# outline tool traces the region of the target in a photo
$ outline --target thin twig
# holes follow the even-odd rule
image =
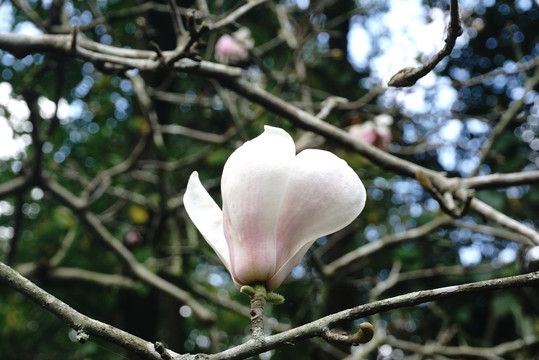
[[[225,26],[236,21],[240,17],[242,16],[255,7],[267,1],[268,0],[252,0],[245,3],[245,4],[233,11],[223,18],[210,25],[210,29],[214,30]]]
[[[44,22],[36,11],[34,11],[28,2],[29,1],[23,0],[14,0],[15,5],[21,9],[34,25],[42,31],[46,31],[46,27]]]
[[[535,230],[517,221],[495,209],[489,205],[476,198],[472,198],[470,205],[470,208],[476,211],[487,218],[512,230],[526,237],[530,240],[537,245],[539,245],[539,233]]]
[[[167,281],[150,271],[144,266],[139,263],[134,256],[123,244],[108,231],[98,217],[94,214],[85,210],[86,206],[86,202],[77,197],[55,181],[52,177],[45,175],[43,181],[43,185],[45,189],[49,191],[58,199],[74,211],[79,212],[82,219],[89,228],[110,248],[111,248],[139,279],[170,295],[181,302],[190,306],[194,314],[203,321],[207,322],[211,322],[215,320],[215,315],[192,297],[190,293]]]
[[[179,125],[173,124],[168,125],[161,125],[158,130],[163,133],[183,136],[199,140],[206,142],[218,144],[222,144],[226,142],[231,138],[237,133],[237,127],[231,128],[222,134],[217,134],[211,133],[189,128]]]
[[[531,184],[539,184],[539,170],[534,171],[511,173],[502,174],[498,173],[462,179],[462,182],[466,187],[478,190],[522,185]]]
[[[148,93],[145,81],[140,74],[129,76],[129,78],[133,85],[133,89],[134,91],[142,111],[152,131],[153,140],[155,145],[160,149],[164,149],[164,140],[162,134],[160,130],[160,125],[158,115],[155,109],[153,102]]]
[[[498,138],[503,132],[511,121],[515,118],[525,103],[525,96],[536,87],[539,82],[539,68],[536,68],[533,76],[525,81],[524,92],[521,98],[511,103],[508,109],[504,112],[499,121],[493,129],[487,141],[481,149],[481,155],[478,164],[470,175],[472,176],[477,175],[481,166],[487,158],[491,149]]]
[[[180,39],[186,32],[185,28],[183,24],[179,10],[175,0],[167,0],[171,10],[170,12],[172,19],[173,26],[177,39],[178,45],[180,41]]]
[[[129,278],[121,275],[101,273],[77,268],[65,267],[56,267],[54,266],[42,268],[39,264],[33,262],[31,263],[25,263],[16,266],[15,270],[19,272],[21,275],[29,278],[35,275],[41,280],[49,281],[55,283],[81,283],[101,286],[106,288],[111,287],[119,287],[127,289],[134,290],[137,288],[136,282]]]
[[[471,223],[460,220],[452,220],[451,224],[456,227],[465,228],[469,229],[475,232],[494,236],[499,238],[521,243],[525,245],[533,245],[533,242],[529,240],[529,238],[517,233],[502,228],[498,228],[486,225]]]
[[[475,347],[466,345],[454,346],[440,345],[435,343],[431,343],[423,345],[398,339],[389,335],[386,339],[387,343],[397,348],[420,354],[426,357],[434,355],[444,355],[454,357],[477,357],[495,360],[502,360],[506,354],[523,348],[535,344],[539,342],[539,338],[534,336],[530,336],[520,339],[503,343],[490,347]]]
[[[436,65],[444,58],[450,54],[454,47],[457,39],[462,33],[462,29],[460,25],[458,5],[458,0],[451,0],[450,11],[450,18],[447,36],[443,48],[428,61],[423,65],[419,67],[409,67],[402,69],[392,76],[388,83],[388,86],[399,87],[408,87],[414,85],[418,80],[426,75],[435,68]]]
[[[402,232],[384,236],[372,242],[366,244],[346,254],[323,267],[323,274],[330,275],[351,263],[361,258],[369,255],[391,244],[425,236],[442,226],[450,223],[451,219],[449,216],[442,216],[416,228],[410,229]]]
[[[488,80],[492,79],[500,75],[508,75],[526,71],[531,69],[539,65],[539,56],[537,56],[525,62],[515,64],[514,68],[508,68],[504,67],[496,69],[485,74],[480,75],[469,79],[460,81],[458,80],[453,80],[451,83],[452,86],[456,88],[461,88],[470,87],[481,84]]]

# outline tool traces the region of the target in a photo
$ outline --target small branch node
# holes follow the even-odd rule
[[[328,328],[323,328],[321,333],[321,337],[328,342],[333,343],[347,345],[356,345],[363,344],[369,342],[373,338],[374,334],[374,329],[373,325],[367,322],[364,322],[359,325],[359,328],[357,332],[351,335],[345,334],[340,334],[333,332]]]
[[[424,189],[432,195],[435,200],[437,200],[440,206],[444,212],[455,218],[460,218],[466,214],[470,206],[470,202],[475,195],[474,189],[469,189],[462,184],[462,182],[458,182],[452,186],[440,186],[439,182],[436,178],[432,179],[427,176],[421,169],[418,169],[415,174],[416,179]]]
[[[79,343],[84,344],[86,343],[89,338],[89,334],[84,331],[83,329],[79,329],[78,331],[77,329],[77,334],[76,338]]]
[[[78,32],[79,34],[79,29],[77,25],[76,25],[72,27],[71,32],[72,37],[71,40],[71,51],[76,51]]]
[[[174,360],[174,358],[170,355],[166,349],[165,345],[161,342],[155,342],[154,344],[154,348],[157,353],[161,356],[161,359],[166,360]]]
[[[160,63],[164,63],[165,57],[163,52],[159,46],[158,44],[153,41],[149,41],[149,44],[152,49],[155,50],[158,56],[158,60]]]

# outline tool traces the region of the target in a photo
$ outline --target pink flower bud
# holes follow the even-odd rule
[[[221,188],[223,203],[222,211],[201,184],[196,171],[191,175],[184,198],[185,209],[196,226],[230,272],[237,287],[262,282],[270,290],[277,288],[299,262],[316,239],[339,230],[353,221],[363,209],[366,198],[365,188],[356,173],[341,159],[328,151],[309,149],[295,155],[295,146],[291,137],[282,129],[266,126],[263,134],[244,144],[234,152],[226,162],[222,175]]]
[[[366,121],[365,123],[357,125],[352,125],[348,130],[351,136],[358,140],[377,147],[384,150],[387,150],[392,140],[391,129],[390,127],[393,122],[393,118],[387,114],[380,114],[373,119],[373,121]]]
[[[375,145],[377,141],[378,135],[375,127],[371,120],[361,124],[352,125],[349,129],[349,132],[351,136],[360,141],[365,142],[371,145]]]
[[[241,42],[236,39],[231,35],[225,34],[220,37],[217,42],[215,46],[215,55],[216,60],[222,63],[227,64],[232,64],[240,62],[247,59],[249,55],[247,47]]]
[[[136,231],[130,231],[126,233],[124,240],[126,245],[130,247],[134,247],[138,245],[142,244],[143,240],[144,240],[142,235],[140,232]]]

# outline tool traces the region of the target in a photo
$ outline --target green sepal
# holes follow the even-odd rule
[[[244,285],[240,288],[240,292],[249,296],[252,297],[255,295],[255,290],[252,286],[248,285]]]
[[[284,302],[285,298],[281,295],[277,293],[273,292],[268,292],[266,295],[266,300],[268,303],[275,304],[280,304]]]

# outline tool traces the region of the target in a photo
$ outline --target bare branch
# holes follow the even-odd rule
[[[487,157],[495,142],[507,126],[517,115],[523,106],[526,94],[533,90],[539,82],[539,68],[536,68],[533,76],[525,81],[524,92],[521,98],[511,103],[508,109],[505,111],[496,125],[492,130],[492,132],[487,141],[481,149],[481,156],[477,166],[472,173],[471,176],[475,176],[479,171],[480,166],[483,164]]]
[[[476,211],[487,218],[517,232],[522,235],[528,238],[536,244],[539,245],[539,233],[535,230],[523,224],[500,212],[489,205],[474,197],[471,201],[470,208]]]
[[[225,143],[227,141],[237,133],[236,128],[232,128],[228,130],[222,135],[210,133],[194,129],[188,128],[180,125],[172,124],[170,125],[164,125],[160,126],[159,130],[163,133],[178,135],[184,136],[203,141],[212,143],[221,144]]]
[[[274,95],[241,79],[227,77],[229,78],[219,78],[222,85],[236,92],[257,103],[277,115],[282,116],[301,128],[312,131],[347,147],[359,153],[375,163],[386,169],[395,171],[408,176],[415,176],[416,171],[420,169],[424,172],[434,176],[438,173],[422,167],[414,163],[399,158],[366,143],[358,141],[345,131],[319,119],[315,116],[306,112]]]
[[[330,96],[323,101],[321,105],[321,109],[317,115],[316,116],[320,119],[326,119],[334,108],[339,106],[341,104],[345,104],[349,101],[345,98],[344,98],[336,96]]]
[[[44,22],[40,17],[32,8],[28,2],[29,1],[23,0],[15,0],[14,2],[16,6],[18,6],[25,14],[31,21],[37,27],[41,30],[43,31],[47,30]]]
[[[223,359],[241,359],[270,350],[287,343],[318,336],[322,337],[324,333],[336,323],[343,320],[352,320],[376,314],[398,308],[416,305],[422,303],[471,293],[530,286],[536,286],[539,282],[539,271],[522,275],[471,283],[415,292],[362,305],[339,312],[273,336],[265,337],[264,342],[258,342],[252,339],[246,343],[213,355],[199,355],[204,359],[214,360]],[[64,321],[71,327],[79,332],[83,332],[100,337],[150,359],[159,359],[148,342],[111,326],[92,319],[81,314],[34,284],[6,265],[0,262],[0,278],[11,287],[20,292]]]
[[[447,216],[441,216],[419,227],[408,230],[402,232],[381,237],[377,240],[368,243],[354,250],[335,260],[322,268],[325,275],[330,275],[351,263],[374,252],[379,250],[388,245],[425,236],[441,226],[448,224],[451,220],[451,218]]]
[[[159,149],[163,148],[165,144],[160,129],[159,119],[152,100],[149,95],[146,84],[144,80],[140,74],[129,76],[129,77],[133,85],[133,89],[141,108],[142,112],[147,120],[149,125],[152,130],[152,134],[154,143]]]
[[[495,360],[493,359],[500,360],[504,359],[501,357],[509,353],[537,343],[539,339],[533,336],[529,336],[525,338],[503,343],[492,347],[474,347],[466,345],[454,346],[441,345],[433,343],[422,345],[407,341],[399,340],[392,336],[388,336],[386,339],[387,343],[395,347],[405,350],[421,354],[425,356],[440,355],[463,357],[463,356],[467,357],[471,356]]]
[[[243,5],[230,13],[225,17],[218,21],[210,25],[210,29],[214,30],[227,25],[237,20],[237,19],[245,14],[253,8],[267,1],[268,0],[252,0],[248,1]]]
[[[167,281],[150,271],[136,260],[133,254],[117,239],[108,231],[96,215],[88,211],[83,211],[85,206],[80,207],[80,203],[85,203],[62,186],[54,181],[49,176],[44,179],[44,187],[63,202],[67,206],[76,211],[80,212],[82,219],[95,234],[121,258],[129,267],[132,272],[141,280],[153,286],[176,299],[188,305],[192,308],[194,314],[202,320],[207,322],[211,322],[215,320],[215,315],[193,298],[190,293]]]
[[[452,220],[451,224],[457,227],[466,228],[476,232],[494,236],[500,238],[509,240],[527,245],[533,245],[533,242],[526,237],[518,233],[501,228],[478,224],[471,223],[459,220]]]
[[[136,282],[127,277],[116,274],[106,274],[77,268],[65,267],[58,267],[42,268],[39,264],[33,263],[26,263],[15,266],[15,270],[19,272],[23,276],[29,278],[35,275],[44,280],[61,283],[81,282],[105,287],[111,287],[115,286],[133,290],[136,289]]]
[[[466,187],[478,190],[522,185],[531,184],[539,184],[539,171],[520,172],[516,173],[500,174],[499,173],[462,179],[462,182]]]
[[[272,336],[266,337],[263,346],[257,346],[253,340],[222,352],[208,356],[208,360],[243,359],[273,349],[282,345],[304,339],[321,336],[326,329],[341,321],[358,319],[394,309],[411,306],[431,301],[467,294],[504,289],[539,285],[539,271],[522,275],[471,283],[415,292],[365,304],[323,317],[315,321]]]
[[[176,3],[176,0],[167,0],[171,10],[170,13],[171,13],[172,21],[174,29],[177,39],[177,45],[179,45],[180,41],[180,39],[186,32],[185,28],[182,21],[178,7]]]
[[[508,75],[526,71],[531,69],[539,65],[539,55],[529,60],[521,63],[517,63],[515,67],[510,69],[505,67],[497,69],[482,75],[471,78],[467,80],[457,81],[459,80],[453,80],[451,85],[457,88],[461,88],[470,87],[481,84],[490,79],[494,78],[499,75]]]
[[[153,350],[152,344],[137,337],[112,326],[90,318],[80,313],[66,304],[45,291],[0,261],[0,279],[8,285],[48,311],[60,318],[69,326],[78,332],[83,332],[105,339],[147,359],[161,360],[161,356]]]
[[[0,198],[3,198],[7,196],[21,191],[25,189],[29,185],[29,181],[31,177],[27,174],[23,174],[0,184]]]

